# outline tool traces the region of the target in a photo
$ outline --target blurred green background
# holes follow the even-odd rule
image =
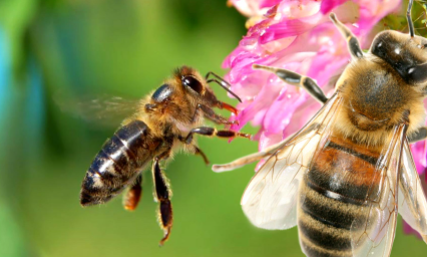
[[[223,76],[220,63],[236,46],[241,36],[245,34],[244,19],[235,9],[226,7],[225,0],[205,1],[193,0],[0,0],[0,251],[0,257],[35,256],[51,257],[74,256],[303,256],[299,248],[296,228],[286,231],[267,231],[254,228],[246,219],[240,208],[239,201],[245,187],[253,173],[254,165],[230,173],[214,174],[199,157],[180,154],[166,168],[173,187],[174,225],[170,239],[162,248],[157,247],[162,233],[156,221],[156,205],[153,201],[151,179],[148,173],[144,182],[144,196],[138,209],[133,214],[122,209],[120,197],[100,207],[82,208],[79,204],[79,194],[81,181],[94,156],[115,128],[97,126],[86,122],[69,113],[61,111],[54,99],[57,94],[74,98],[107,94],[136,99],[143,96],[155,88],[178,66],[184,64],[195,67],[203,73],[214,71]],[[229,144],[225,140],[199,138],[199,144],[213,163],[223,163],[257,150],[257,143],[238,139]],[[392,256],[427,256],[427,245],[412,236],[404,236],[399,226]],[[219,87],[214,87],[220,99],[234,104]],[[255,132],[253,127],[244,131]]]

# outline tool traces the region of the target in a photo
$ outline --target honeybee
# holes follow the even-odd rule
[[[159,204],[159,223],[165,234],[160,242],[160,246],[168,239],[171,231],[173,219],[172,207],[170,199],[171,193],[167,178],[160,167],[160,162],[168,159],[179,146],[190,152],[201,156],[206,164],[210,164],[207,157],[196,145],[193,139],[194,134],[227,138],[238,137],[250,138],[250,135],[229,130],[217,130],[213,128],[203,126],[204,120],[208,119],[218,124],[230,125],[235,123],[215,113],[213,108],[225,109],[232,112],[238,113],[234,107],[218,100],[208,83],[216,82],[239,100],[238,96],[228,89],[227,82],[210,71],[204,79],[195,69],[184,66],[175,71],[172,78],[168,80],[149,96],[140,102],[137,112],[132,116],[124,121],[122,125],[106,143],[95,157],[83,180],[81,189],[80,202],[82,206],[86,206],[105,203],[129,187],[129,189],[124,198],[124,207],[128,210],[133,210],[137,207],[142,191],[142,172],[152,159],[152,171],[155,199]]]
[[[288,84],[302,87],[324,105],[301,130],[279,143],[261,152],[244,157],[227,164],[213,166],[213,170],[220,172],[234,169],[265,158],[265,162],[249,183],[241,200],[243,211],[255,226],[266,229],[287,229],[298,225],[300,246],[305,255],[310,257],[329,256],[390,256],[395,233],[398,214],[427,241],[427,203],[413,159],[409,144],[427,138],[423,100],[427,94],[427,39],[415,35],[410,13],[414,0],[410,0],[407,13],[409,35],[394,31],[383,31],[376,36],[368,53],[361,51],[357,38],[331,13],[330,18],[347,41],[352,60],[337,81],[335,93],[328,99],[313,79],[288,70],[258,65],[252,67],[272,72]]]

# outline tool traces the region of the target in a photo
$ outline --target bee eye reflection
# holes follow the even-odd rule
[[[194,91],[199,94],[201,94],[203,89],[203,87],[201,83],[198,80],[191,76],[183,76],[182,80],[182,84],[185,86],[189,87]]]

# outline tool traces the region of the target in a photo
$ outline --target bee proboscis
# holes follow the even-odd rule
[[[331,256],[386,257],[390,255],[394,238],[398,214],[427,241],[427,201],[414,163],[409,144],[427,138],[423,100],[427,95],[427,40],[415,35],[410,13],[413,1],[409,1],[408,12],[409,35],[394,31],[382,31],[375,38],[368,53],[361,51],[357,38],[332,13],[329,17],[346,39],[352,59],[337,82],[335,93],[328,99],[314,80],[288,70],[254,64],[254,68],[272,72],[289,84],[302,87],[324,105],[317,113],[301,130],[279,143],[261,152],[234,161],[228,164],[212,166],[215,171],[227,171],[264,158],[265,162],[249,183],[241,200],[241,204],[245,214],[255,226],[266,229],[287,229],[298,225],[300,245],[305,255],[310,257]]]
[[[142,193],[142,172],[152,159],[152,172],[155,199],[159,204],[159,223],[164,232],[164,236],[160,242],[161,246],[168,238],[172,227],[172,207],[170,199],[171,191],[165,175],[160,167],[160,162],[168,159],[180,144],[185,150],[201,156],[206,164],[210,163],[204,153],[197,147],[193,138],[194,134],[227,138],[238,137],[250,138],[250,135],[229,130],[217,130],[213,128],[203,126],[204,120],[208,119],[218,124],[230,125],[235,123],[215,113],[212,108],[225,109],[235,113],[237,112],[234,107],[218,100],[207,83],[216,82],[239,100],[238,96],[229,90],[227,82],[214,73],[209,72],[204,79],[195,69],[185,66],[176,70],[172,78],[168,80],[152,94],[140,102],[137,112],[131,117],[125,120],[122,125],[115,133],[103,146],[101,150],[95,157],[82,183],[80,201],[82,206],[86,206],[104,203],[120,193],[127,187],[130,187],[123,201],[125,209],[132,210],[136,208]]]

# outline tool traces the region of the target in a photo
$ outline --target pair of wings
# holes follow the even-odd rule
[[[54,101],[62,111],[82,119],[92,125],[110,128],[117,128],[117,125],[121,123],[125,118],[130,116],[139,110],[141,99],[128,99],[116,96],[108,95],[99,95],[95,97],[88,95],[76,98],[62,93],[57,93],[54,97]]]
[[[419,232],[427,243],[427,203],[405,134],[406,130],[405,124],[400,124],[394,128],[390,143],[383,151],[376,166],[376,173],[380,178],[380,187],[374,191],[373,186],[365,200],[365,208],[369,208],[369,214],[364,217],[362,222],[358,221],[353,221],[350,233],[352,242],[353,256],[389,257],[395,234],[398,211],[406,222]],[[304,128],[286,140],[273,147],[274,151],[261,153],[270,156],[249,183],[241,200],[241,204],[245,214],[255,226],[266,229],[286,229],[297,225],[297,196],[300,182],[308,169],[312,158],[330,132],[330,128],[342,104],[342,100],[336,93],[307,124]],[[229,169],[256,159],[256,154],[225,165],[216,165],[215,169],[220,170]]]

